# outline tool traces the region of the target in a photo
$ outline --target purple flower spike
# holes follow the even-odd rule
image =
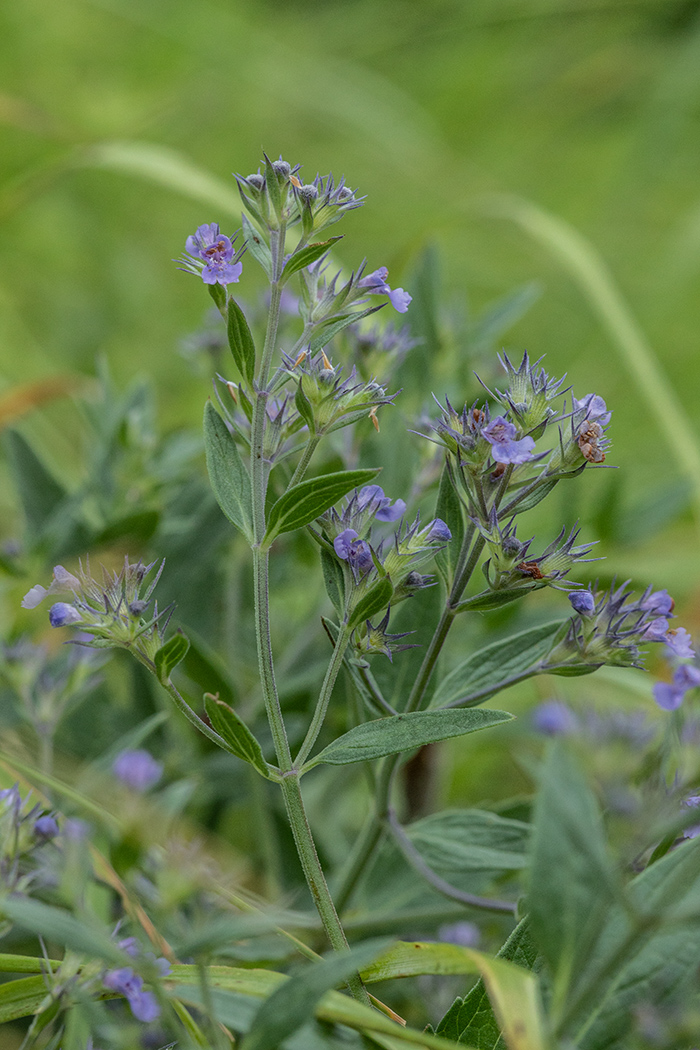
[[[428,532],[425,538],[426,542],[436,541],[446,543],[452,539],[452,534],[446,523],[442,519],[436,518],[431,524]]]
[[[592,615],[595,609],[595,600],[593,595],[589,589],[582,591],[578,591],[570,592],[567,596],[574,610],[581,615],[586,616]]]
[[[82,622],[82,617],[78,610],[72,605],[64,602],[60,602],[53,605],[49,612],[49,617],[50,625],[55,628]]]
[[[675,656],[682,658],[692,658],[696,655],[691,644],[691,637],[688,631],[682,628],[669,629],[664,636],[663,640]]]
[[[161,777],[163,770],[162,764],[156,761],[146,750],[140,749],[122,751],[114,761],[112,768],[114,775],[126,785],[137,791],[142,792],[152,787]]]
[[[389,270],[385,267],[381,267],[359,281],[358,288],[366,290],[372,294],[384,294],[388,296],[391,303],[398,312],[405,313],[412,299],[409,293],[405,292],[402,288],[392,289],[386,282]]]
[[[52,816],[46,815],[37,819],[34,825],[34,832],[36,837],[44,841],[48,841],[54,838],[58,835],[59,831],[58,823]]]
[[[228,237],[220,233],[219,224],[213,223],[200,226],[195,233],[187,238],[185,247],[187,252],[192,258],[204,261],[205,265],[201,273],[202,280],[209,285],[219,284],[224,285],[238,282],[242,271],[241,262],[231,263],[234,253],[233,244]]]
[[[516,441],[516,427],[502,416],[498,416],[482,429],[481,434],[492,446],[492,457],[498,463],[520,465],[532,459],[535,446],[534,439],[528,436]]]

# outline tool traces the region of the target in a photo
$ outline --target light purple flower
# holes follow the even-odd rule
[[[595,599],[591,591],[587,589],[586,590],[570,592],[567,596],[574,610],[582,616],[588,616],[592,615],[595,609]]]
[[[401,518],[406,509],[405,501],[398,499],[392,503],[391,499],[386,496],[382,488],[378,485],[369,485],[360,489],[357,495],[357,509],[361,511],[369,508],[371,503],[375,505],[374,516],[377,520],[385,522],[392,522]]]
[[[535,443],[532,437],[527,436],[516,441],[516,427],[501,416],[497,416],[488,425],[481,430],[481,434],[492,446],[492,456],[497,463],[520,465],[532,459]]]
[[[57,836],[59,832],[58,824],[54,817],[46,815],[37,819],[34,825],[34,832],[37,838],[47,841]]]
[[[685,628],[680,627],[669,629],[664,636],[663,640],[675,656],[681,658],[692,658],[696,655],[691,644],[692,639],[689,633]]]
[[[136,749],[122,751],[114,761],[112,768],[114,775],[123,783],[137,791],[143,792],[152,787],[161,777],[163,770],[163,766],[153,758],[149,752],[143,749]]]
[[[672,614],[675,604],[673,599],[666,590],[652,592],[652,593],[640,603],[640,608],[645,611],[658,613],[659,615],[668,616]]]
[[[683,664],[676,668],[673,678],[674,684],[678,687],[687,691],[692,688],[700,686],[700,669],[693,665]]]
[[[461,921],[452,924],[441,926],[438,931],[438,937],[440,941],[463,947],[474,948],[479,945],[481,938],[481,933],[478,926],[474,923],[467,921]]]
[[[538,705],[534,710],[532,716],[533,725],[537,731],[546,735],[566,735],[575,732],[578,727],[578,723],[575,715],[567,705],[557,700],[548,700]]]
[[[351,529],[346,529],[337,536],[334,541],[334,548],[339,558],[348,562],[353,569],[363,573],[369,570],[373,564],[372,554],[368,543],[360,539],[356,531]]]
[[[604,426],[611,420],[611,411],[607,410],[606,404],[604,400],[601,396],[591,393],[586,395],[581,399],[572,398],[574,413],[584,412],[587,420],[597,422]]]
[[[160,1009],[153,993],[143,991],[143,980],[129,966],[119,969],[107,971],[103,978],[103,986],[124,996],[129,1003],[133,1015],[138,1021],[149,1022],[154,1020],[160,1015]]]
[[[80,582],[74,575],[70,573],[61,565],[56,565],[53,571],[53,579],[48,589],[38,584],[29,590],[22,600],[21,607],[28,609],[34,609],[49,595],[69,591],[78,591],[80,587]]]
[[[53,628],[66,626],[82,622],[82,617],[79,611],[72,605],[64,602],[54,603],[49,612],[49,622]]]
[[[667,641],[667,636],[669,629],[669,622],[664,616],[659,616],[646,625],[640,637],[644,641],[649,641],[653,642],[660,641]]]
[[[185,247],[186,251],[192,258],[204,261],[206,264],[201,273],[202,280],[209,285],[219,284],[224,285],[238,282],[242,271],[242,262],[231,263],[234,253],[233,244],[229,238],[221,233],[218,223],[200,225],[195,233],[187,238]]]
[[[149,1023],[157,1019],[160,1014],[160,1008],[153,993],[146,991],[138,991],[127,998],[133,1015],[136,1019],[145,1023]]]
[[[373,294],[383,294],[387,295],[393,307],[400,313],[405,313],[412,299],[409,293],[405,292],[402,288],[392,289],[386,282],[389,270],[385,267],[381,267],[359,281],[358,288],[366,290]]]
[[[684,690],[672,684],[664,682],[658,682],[654,684],[652,692],[654,699],[658,706],[665,710],[671,711],[679,708],[684,698]]]

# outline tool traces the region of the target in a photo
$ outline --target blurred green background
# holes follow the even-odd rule
[[[631,364],[570,260],[504,213],[504,193],[529,202],[580,232],[610,272],[602,275],[656,353],[696,434],[700,431],[700,301],[700,4],[695,0],[403,0],[267,0],[246,4],[232,0],[23,0],[0,11],[0,397],[6,408],[18,385],[43,378],[93,373],[97,354],[106,354],[118,386],[144,370],[154,377],[164,427],[197,426],[210,383],[177,352],[183,336],[199,326],[207,305],[200,288],[171,263],[197,224],[218,220],[227,232],[236,227],[237,199],[230,171],[256,171],[262,149],[302,164],[305,177],[330,170],[369,197],[344,223],[337,258],[350,268],[366,255],[370,269],[388,264],[392,283],[407,286],[426,246],[435,246],[433,280],[442,295],[446,338],[437,395],[467,396],[454,379],[454,365],[468,349],[470,320],[495,299],[536,282],[538,299],[496,345],[545,357],[552,373],[567,372],[579,395],[595,389],[614,409],[612,462],[623,469],[587,477],[576,509],[619,570],[678,592],[693,623],[700,562],[686,476],[699,477],[696,440],[675,429],[677,409],[639,389],[630,341]],[[62,478],[80,474],[79,424],[70,400],[58,399],[23,415],[18,423]],[[246,266],[242,295],[261,287],[253,265]],[[8,523],[14,499],[5,483],[0,507]]]

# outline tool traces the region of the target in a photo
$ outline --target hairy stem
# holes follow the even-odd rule
[[[289,483],[289,488],[297,484],[302,481],[311,459],[320,441],[320,436],[312,436],[307,442],[300,460]]]
[[[307,759],[322,727],[331,697],[332,691],[338,675],[352,633],[345,624],[340,628],[335,645],[333,655],[327,669],[312,720],[299,752],[295,760],[295,767],[300,768]]]

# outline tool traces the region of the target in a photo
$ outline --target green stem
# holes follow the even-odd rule
[[[271,642],[269,608],[269,587],[268,572],[269,556],[267,551],[263,552],[254,548],[253,555],[255,610],[255,621],[259,671],[264,703],[280,769],[284,772],[292,770],[292,760],[275,679]]]
[[[303,480],[304,475],[311,459],[320,441],[320,437],[315,435],[310,437],[305,447],[301,458],[289,483],[288,489]]]
[[[347,950],[348,942],[332,899],[317,853],[303,803],[298,772],[294,771],[284,776],[281,783],[283,795],[298,854],[308,886],[328,937],[334,950],[339,951]],[[347,983],[355,999],[369,1005],[369,997],[358,975],[354,975]]]
[[[331,697],[334,685],[343,662],[343,658],[352,633],[344,623],[339,631],[331,660],[328,666],[311,723],[294,764],[298,768],[303,766],[310,753],[322,727]]]

